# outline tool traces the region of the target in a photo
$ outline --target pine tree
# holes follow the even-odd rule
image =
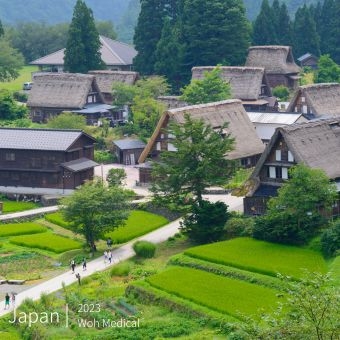
[[[101,58],[100,49],[101,45],[98,32],[95,25],[92,10],[87,7],[84,1],[80,0],[77,0],[74,10],[72,21],[70,25],[66,47],[64,61],[64,66],[65,70],[74,73],[86,73],[90,70],[103,69],[105,66]]]
[[[135,69],[144,75],[150,75],[154,73],[154,65],[156,61],[156,56],[155,54],[157,45],[161,37],[164,18],[166,13],[164,3],[167,0],[141,0],[141,10],[138,19],[133,40],[136,49],[138,53],[133,62]]]
[[[277,43],[276,31],[277,25],[274,24],[279,22],[274,19],[274,13],[272,7],[270,7],[268,0],[263,0],[261,5],[261,9],[259,14],[256,19],[253,25],[253,45],[271,45]]]
[[[287,7],[285,3],[282,3],[278,14],[277,38],[279,40],[277,40],[279,45],[291,45],[292,43],[292,31],[291,22]]]
[[[1,20],[0,21],[0,37],[4,35],[4,32]]]
[[[295,15],[295,18],[293,26],[293,40],[295,55],[300,56],[308,52],[318,56],[320,55],[319,37],[316,31],[316,24],[314,20],[308,7],[305,5],[298,9]]]
[[[331,51],[333,51],[335,46],[335,38],[333,35],[333,27],[335,20],[334,16],[335,14],[335,4],[334,0],[324,0],[320,17],[319,31],[320,41],[320,46],[322,54],[331,54]]]

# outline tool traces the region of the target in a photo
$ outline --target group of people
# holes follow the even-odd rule
[[[72,259],[71,262],[70,267],[71,265],[72,274],[75,274],[76,277],[80,286],[81,283],[81,277],[79,273],[75,273],[76,264],[74,259]],[[87,264],[85,256],[82,261],[82,266],[84,272],[87,268]]]
[[[110,264],[112,263],[112,259],[113,255],[111,249],[107,250],[109,251],[104,251],[104,262],[105,264],[108,260],[109,265]]]
[[[4,308],[5,310],[10,308],[10,300],[12,303],[12,307],[15,308],[15,295],[16,295],[15,293],[11,293],[11,297],[8,293],[6,293],[5,298],[5,308]]]

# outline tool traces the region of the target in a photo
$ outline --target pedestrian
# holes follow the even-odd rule
[[[74,260],[71,261],[71,267],[73,275],[75,271],[75,267],[76,265]]]
[[[86,264],[86,259],[84,256],[82,264],[83,268],[83,272],[84,271],[86,270],[87,262]]]
[[[9,309],[10,303],[10,297],[8,293],[6,293],[5,298],[5,308],[3,309]]]
[[[111,248],[113,243],[112,239],[109,237],[107,240],[107,244],[108,248]]]
[[[112,258],[112,252],[110,249],[108,252],[108,259],[110,264],[111,264]]]
[[[78,273],[75,275],[78,280],[78,284],[81,285],[81,277],[79,273]]]
[[[15,308],[15,302],[16,296],[14,295],[17,295],[13,292],[11,295],[11,300],[13,308]]]
[[[108,256],[108,255],[107,251],[104,251],[104,263],[106,263]]]

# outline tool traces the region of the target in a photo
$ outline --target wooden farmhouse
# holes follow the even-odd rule
[[[135,165],[146,145],[145,143],[139,140],[133,139],[121,139],[123,140],[119,140],[113,141],[113,151],[117,158],[118,162],[118,163],[126,165]]]
[[[226,134],[230,134],[235,140],[234,150],[228,153],[227,158],[231,160],[238,160],[243,167],[250,167],[255,165],[264,149],[264,145],[258,137],[254,127],[250,121],[244,109],[241,100],[233,99],[217,102],[183,107],[166,111],[161,117],[155,130],[138,161],[140,173],[140,184],[150,181],[150,173],[151,169],[148,164],[143,165],[148,159],[155,160],[159,160],[159,155],[163,150],[172,151],[176,151],[171,143],[171,137],[169,137],[166,131],[169,122],[173,121],[180,124],[184,123],[185,115],[188,114],[194,119],[202,119],[209,125],[217,129],[227,123]]]
[[[98,86],[100,90],[103,95],[105,103],[111,105],[113,101],[112,88],[114,82],[120,82],[129,85],[134,85],[138,79],[140,75],[136,72],[130,71],[121,71],[99,70],[89,71],[89,74],[95,75]]]
[[[264,213],[266,209],[266,204],[269,198],[277,195],[277,190],[289,177],[289,168],[298,163],[303,163],[310,167],[324,170],[330,179],[335,181],[340,193],[340,118],[319,120],[277,128],[275,133],[266,148],[256,166],[250,178],[252,188],[248,194],[244,199],[244,213],[250,215],[259,215]],[[338,204],[334,206],[333,214],[340,215],[340,206]]]
[[[269,45],[267,46],[254,46],[249,48],[246,62],[246,66],[251,67],[262,67],[265,69],[270,87],[273,88],[279,85],[283,85],[291,89],[294,89],[298,86],[299,74],[301,70],[299,66],[295,63],[292,52],[292,48],[289,46],[277,46]]]
[[[54,117],[62,112],[68,111],[84,115],[88,125],[92,125],[98,122],[98,119],[104,117],[111,118],[113,115],[113,106],[105,104],[103,96],[97,84],[95,76],[91,75],[67,73],[41,73],[34,76],[34,85],[29,93],[27,105],[30,110],[30,116],[33,122],[44,123],[49,119]]]
[[[128,71],[132,70],[133,58],[138,54],[134,47],[122,42],[117,41],[103,36],[99,36],[100,40],[101,46],[100,50],[102,59],[106,66],[110,70],[115,70]],[[65,49],[62,49],[55,52],[30,62],[31,65],[37,65],[40,71],[47,72],[63,72],[64,64],[64,57]]]
[[[232,98],[241,100],[246,111],[277,111],[278,108],[276,98],[272,97],[271,89],[269,85],[266,73],[264,67],[236,67],[220,66],[221,74],[221,78],[226,82],[230,84]],[[202,67],[192,67],[192,79],[203,79],[206,72],[210,72],[217,66],[206,66]]]
[[[94,147],[95,139],[80,130],[29,129],[9,128],[0,128],[0,192],[26,194],[57,194],[66,193],[93,178],[94,168],[97,164],[93,161],[94,155]]]
[[[301,67],[309,67],[315,70],[316,69],[318,68],[318,57],[310,53],[307,53],[298,58],[297,59]]]
[[[287,112],[299,112],[311,116],[312,118],[339,116],[340,116],[340,83],[321,83],[319,84],[314,84],[302,86],[298,88],[293,97],[287,109]]]

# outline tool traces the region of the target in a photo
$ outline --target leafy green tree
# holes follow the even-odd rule
[[[11,47],[10,43],[4,38],[0,38],[0,81],[4,82],[5,81],[9,81],[15,79],[19,76],[19,70],[23,67],[24,63],[24,59],[20,52],[15,49]]]
[[[70,223],[70,227],[75,233],[84,235],[87,243],[91,250],[92,254],[96,251],[96,247],[95,242],[105,237],[105,233],[112,231],[116,227],[123,225],[128,217],[130,208],[131,192],[118,187],[104,187],[100,181],[93,181],[84,184],[71,195],[62,199],[60,207],[65,220]]]
[[[190,213],[186,216],[181,224],[180,229],[183,234],[187,235],[190,240],[200,244],[214,242],[220,240],[224,233],[224,227],[229,217],[228,206],[222,202],[212,203],[204,199],[200,204],[194,204]]]
[[[165,13],[164,6],[164,0],[141,0],[141,10],[138,19],[133,40],[136,49],[138,53],[133,62],[135,69],[144,75],[150,75],[154,73],[154,66],[156,59],[155,53],[157,44],[160,39],[163,25],[163,21]]]
[[[17,104],[12,95],[8,90],[2,89],[0,91],[0,119],[3,120],[15,120],[19,119],[24,118],[27,116],[28,111],[26,107],[22,105]],[[1,52],[0,50],[0,54],[1,56]]]
[[[230,85],[221,78],[221,70],[218,66],[211,71],[204,73],[204,79],[193,79],[189,85],[188,85],[182,90],[183,93],[180,99],[190,104],[197,104],[213,102],[229,99],[231,95]]]
[[[79,129],[84,130],[86,126],[86,119],[84,116],[76,114],[69,112],[64,112],[48,120],[47,125],[47,127],[57,129]]]
[[[298,164],[289,170],[289,178],[278,191],[278,196],[270,199],[267,205],[268,209],[266,215],[257,219],[254,228],[254,237],[257,238],[282,243],[304,243],[311,238],[320,227],[326,223],[326,219],[320,210],[329,211],[337,196],[336,186],[330,182],[326,174],[321,169],[312,169],[303,164]]]
[[[253,25],[253,45],[273,45],[277,44],[277,36],[276,36],[278,25],[278,21],[274,19],[277,13],[274,13],[273,9],[269,4],[268,0],[263,0],[261,5],[261,9],[259,14],[256,19]]]
[[[298,9],[295,15],[295,19],[293,25],[293,46],[295,55],[300,56],[308,52],[318,56],[320,55],[320,39],[318,34],[317,34],[315,21],[308,7],[305,5]]]
[[[64,59],[64,70],[74,73],[86,73],[90,70],[102,69],[106,67],[101,59],[100,49],[101,45],[98,32],[95,25],[92,10],[87,7],[84,1],[81,0],[77,0],[74,10],[71,24],[69,30]]]
[[[206,125],[203,120],[198,120],[192,119],[189,115],[185,115],[185,119],[183,124],[171,123],[166,133],[172,137],[171,142],[176,151],[163,151],[160,155],[160,162],[154,163],[152,175],[154,179],[151,190],[154,194],[155,200],[159,202],[163,201],[169,203],[173,203],[183,207],[202,203],[204,190],[208,187],[219,184],[229,177],[232,169],[231,164],[225,157],[228,152],[232,150],[234,141],[229,135],[222,138],[224,125],[216,132],[210,125]]]
[[[124,169],[118,168],[111,168],[108,172],[106,179],[110,187],[121,186],[125,180],[127,176],[127,175]]]
[[[339,82],[340,80],[340,66],[333,61],[330,56],[331,55],[323,55],[319,57],[317,73],[316,71],[315,76],[315,82],[318,83]]]
[[[282,85],[279,85],[274,88],[272,92],[273,92],[273,96],[277,97],[279,100],[286,101],[288,100],[290,94],[289,90],[286,86]]]

